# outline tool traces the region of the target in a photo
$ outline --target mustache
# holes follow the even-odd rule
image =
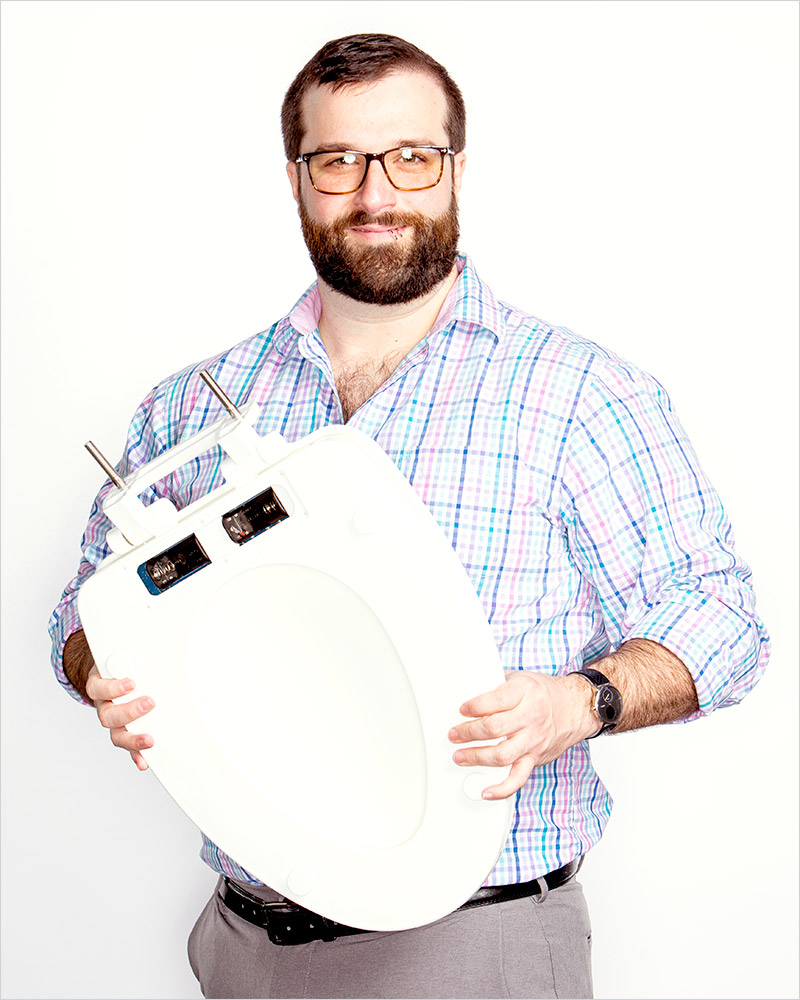
[[[340,231],[353,227],[373,225],[392,228],[398,228],[406,226],[418,227],[425,226],[427,218],[417,213],[386,212],[375,216],[363,210],[357,210],[340,219],[336,220],[335,228]]]

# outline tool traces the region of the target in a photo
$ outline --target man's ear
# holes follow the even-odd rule
[[[293,197],[299,205],[300,195],[299,189],[300,181],[298,168],[299,164],[293,162],[287,162],[286,167],[287,173],[292,189]]]
[[[453,158],[453,186],[456,196],[459,192],[461,187],[463,175],[466,163],[466,153],[462,151],[455,154]]]

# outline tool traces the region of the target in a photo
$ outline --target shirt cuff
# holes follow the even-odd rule
[[[77,593],[63,599],[53,612],[49,625],[49,631],[52,642],[52,651],[51,662],[59,684],[77,701],[82,704],[92,706],[91,702],[84,698],[74,687],[69,680],[64,670],[63,663],[63,652],[66,642],[71,635],[80,630],[82,626],[77,609]]]
[[[690,672],[697,691],[699,710],[683,722],[708,714],[717,709],[737,704],[750,692],[764,672],[769,656],[769,637],[760,621],[740,608],[727,605],[715,596],[701,593],[686,594],[684,600],[657,604],[625,634],[625,639],[642,638],[658,643],[666,648],[681,660]]]

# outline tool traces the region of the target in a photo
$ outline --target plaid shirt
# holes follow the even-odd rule
[[[636,636],[663,644],[685,663],[696,683],[701,715],[737,702],[755,685],[768,660],[769,639],[755,614],[749,569],[735,554],[730,526],[714,489],[702,471],[663,388],[653,378],[603,348],[499,302],[478,277],[469,259],[460,257],[460,275],[431,330],[349,422],[376,440],[415,488],[445,532],[469,574],[490,622],[504,668],[566,674]],[[205,365],[235,402],[256,401],[262,408],[258,433],[278,431],[290,442],[343,418],[331,367],[317,330],[320,296],[313,285],[285,319],[229,350],[163,381],[148,395],[133,418],[119,472],[125,475],[222,415],[221,408],[197,374]],[[516,797],[516,817],[505,848],[486,885],[534,879],[589,850],[599,839],[610,815],[611,799],[592,767],[588,743],[578,743],[550,764],[537,768]],[[78,587],[108,553],[105,537],[110,525],[100,507],[111,486],[107,482],[95,501],[83,541],[83,561],[52,616],[53,661],[59,681],[78,699],[62,671],[61,655],[66,638],[80,626],[75,604]],[[145,501],[168,495],[180,509],[222,483],[218,449],[195,460],[152,488]],[[246,882],[256,882],[204,836],[202,855],[211,867]]]

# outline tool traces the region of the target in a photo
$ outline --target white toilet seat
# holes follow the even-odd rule
[[[457,908],[480,886],[503,848],[512,817],[512,800],[484,802],[482,789],[502,779],[508,769],[457,767],[447,735],[464,701],[503,682],[499,656],[477,595],[447,539],[405,479],[373,440],[347,427],[328,427],[289,447],[277,434],[260,440],[249,426],[215,426],[215,438],[230,454],[227,484],[177,514],[165,500],[145,509],[136,498],[144,482],[164,474],[167,455],[153,462],[107,499],[106,511],[124,531],[112,539],[117,548],[79,592],[79,613],[99,670],[105,676],[132,676],[136,695],[150,694],[157,707],[129,730],[152,733],[156,745],[144,755],[164,787],[204,833],[244,868],[282,894],[337,922],[375,930],[396,930],[432,922]],[[271,487],[288,516],[243,544],[236,544],[223,527],[221,515]],[[160,593],[152,584],[153,559],[192,534],[209,561]],[[192,451],[191,442],[174,449],[177,468]],[[208,451],[210,429],[193,446]]]

